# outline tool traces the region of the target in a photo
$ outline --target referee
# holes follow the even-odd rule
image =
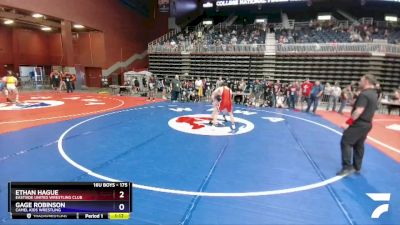
[[[355,172],[359,173],[361,169],[364,152],[364,143],[368,134],[372,127],[372,120],[377,107],[378,96],[375,87],[377,80],[373,75],[367,74],[362,77],[359,83],[360,93],[355,102],[350,117],[343,126],[344,130],[341,142],[342,168],[336,175],[343,176]]]

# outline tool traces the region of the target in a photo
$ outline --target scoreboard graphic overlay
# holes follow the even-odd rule
[[[66,182],[68,183],[60,182],[45,183],[39,182],[9,182],[9,204],[8,209],[13,219],[129,219],[132,208],[132,198],[131,183],[127,182]]]

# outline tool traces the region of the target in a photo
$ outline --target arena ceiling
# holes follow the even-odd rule
[[[368,17],[372,17],[379,20],[383,20],[385,14],[394,14],[400,16],[400,1],[374,0],[307,0],[305,1],[293,1],[274,3],[257,4],[253,5],[230,6],[209,8],[204,10],[206,17],[210,17],[227,15],[228,16],[234,13],[242,16],[255,17],[264,15],[268,15],[272,17],[276,14],[280,18],[280,13],[284,12],[288,14],[290,18],[300,19],[298,20],[313,18],[320,12],[334,12],[340,9],[345,11],[357,18]],[[216,0],[203,0],[203,2],[216,2]]]

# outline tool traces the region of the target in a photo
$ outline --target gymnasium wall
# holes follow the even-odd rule
[[[65,65],[62,50],[61,38],[60,33],[48,33],[38,30],[33,30],[7,27],[0,25],[0,65],[8,64],[21,65]],[[80,64],[84,66],[101,67],[104,65],[105,61],[104,35],[100,32],[87,32],[74,35],[73,41],[75,64]]]
[[[65,1],[43,0],[0,0],[0,5],[18,8],[55,17],[78,23],[95,29],[103,32],[103,37],[100,35],[93,35],[92,44],[97,44],[101,45],[104,41],[104,47],[99,49],[93,56],[89,57],[90,50],[86,49],[81,49],[88,43],[88,39],[85,35],[78,41],[73,41],[74,49],[78,51],[79,55],[73,54],[77,64],[89,64],[92,66],[99,66],[105,69],[109,67],[118,61],[125,60],[136,53],[141,53],[147,49],[147,43],[160,36],[168,31],[168,13],[159,13],[157,9],[152,9],[149,17],[147,18],[140,15],[133,10],[126,7],[119,1],[101,0],[71,0]],[[60,61],[60,49],[57,43],[57,37],[46,34],[33,33],[34,40],[27,42],[33,44],[39,45],[34,47],[34,51],[42,51],[46,52],[44,40],[50,41],[48,45],[55,51],[50,54],[36,52],[27,54],[19,49],[17,56],[22,56],[21,61],[26,62],[33,57],[36,61],[29,63],[41,62],[47,59],[52,63]],[[25,40],[25,31],[17,31],[18,34],[16,38],[19,43],[24,47],[29,46],[19,42],[21,40]],[[13,54],[11,53],[3,53],[0,50],[0,54]],[[10,39],[5,38],[5,43]]]

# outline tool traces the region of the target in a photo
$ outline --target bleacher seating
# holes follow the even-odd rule
[[[160,45],[171,45],[170,42],[175,42],[175,52],[163,47],[160,51],[150,50],[150,65],[149,70],[159,77],[171,78],[176,75],[184,75],[182,79],[203,78],[208,78],[213,81],[217,80],[220,76],[231,79],[256,79],[279,80],[286,82],[308,78],[332,83],[338,81],[343,85],[349,84],[353,81],[357,81],[366,72],[377,76],[384,91],[389,92],[396,88],[400,85],[400,47],[393,45],[366,43],[366,41],[371,42],[375,39],[387,39],[388,43],[400,43],[400,31],[393,28],[387,30],[383,28],[367,27],[368,33],[361,33],[360,29],[366,30],[362,25],[357,27],[349,27],[345,30],[341,28],[329,27],[314,27],[306,26],[302,28],[297,27],[293,30],[275,29],[275,38],[279,41],[274,54],[266,54],[265,38],[266,34],[265,27],[251,25],[247,27],[236,26],[226,27],[200,27],[201,35],[195,29],[189,32],[183,31]],[[259,38],[255,40],[251,34],[258,31]],[[287,42],[279,44],[282,37],[287,37]],[[236,37],[236,43],[232,43],[232,36]],[[359,42],[356,44],[340,44],[349,42]],[[248,45],[241,44],[243,39],[244,41]],[[240,35],[244,32],[250,35]],[[190,44],[191,48],[186,47]]]

